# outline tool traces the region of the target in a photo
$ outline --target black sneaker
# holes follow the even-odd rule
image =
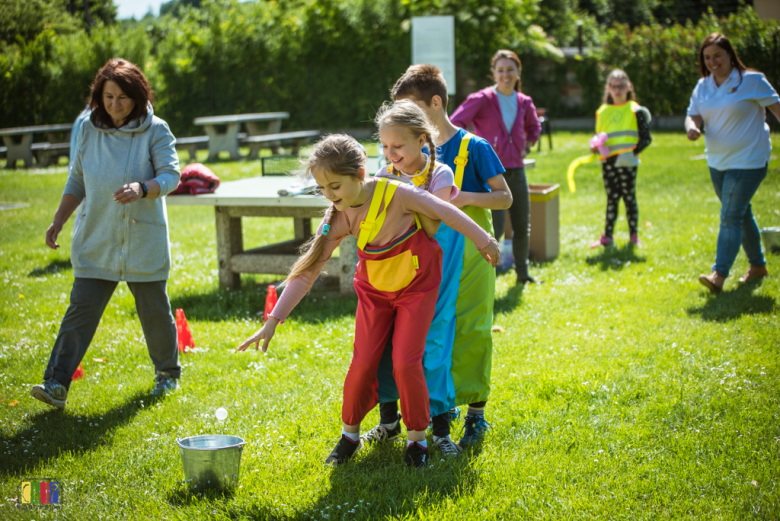
[[[383,443],[393,441],[397,439],[402,431],[401,421],[401,416],[400,412],[397,416],[398,420],[396,425],[393,429],[389,429],[386,425],[380,423],[375,427],[360,437],[366,444]]]
[[[63,409],[65,408],[67,400],[68,391],[64,386],[54,379],[46,380],[43,384],[35,385],[31,388],[31,396],[47,404]]]
[[[434,439],[434,445],[440,452],[443,456],[448,457],[457,456],[463,451],[462,447],[457,444],[448,436],[446,437],[441,437],[437,439]]]
[[[340,440],[325,461],[326,465],[334,466],[334,467],[347,462],[357,451],[361,449],[363,444],[362,440],[356,441],[358,442],[353,441],[343,434]]]
[[[418,468],[424,467],[428,465],[428,451],[427,447],[423,447],[416,442],[413,442],[407,446],[404,458],[404,462],[408,466]]]

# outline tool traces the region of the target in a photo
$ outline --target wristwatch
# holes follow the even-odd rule
[[[142,198],[146,198],[148,193],[148,188],[145,182],[140,182],[140,185],[143,193],[142,194]]]

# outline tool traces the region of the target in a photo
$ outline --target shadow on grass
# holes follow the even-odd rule
[[[510,313],[522,303],[522,296],[525,289],[525,284],[517,284],[508,289],[506,294],[494,300],[494,314],[505,314]]]
[[[44,275],[51,274],[72,269],[71,263],[69,259],[63,260],[55,260],[49,263],[46,267],[42,268],[36,268],[31,271],[28,275],[30,277],[36,277]]]
[[[753,293],[762,283],[762,279],[757,279],[739,285],[733,289],[725,291],[718,295],[708,294],[703,305],[686,309],[687,313],[692,316],[697,315],[706,321],[723,322],[736,319],[744,315],[763,314],[771,314],[777,310],[777,304],[774,298],[766,295],[754,295]]]
[[[189,506],[196,505],[201,502],[209,502],[229,501],[234,497],[235,493],[234,489],[230,488],[223,490],[208,489],[201,491],[195,491],[186,483],[180,480],[174,490],[170,491],[167,497],[169,504],[176,507],[181,506]]]
[[[366,447],[357,459],[332,469],[314,470],[314,472],[330,472],[330,486],[325,494],[305,510],[293,512],[282,510],[268,504],[246,506],[232,505],[227,507],[229,518],[235,519],[362,519],[411,518],[420,510],[450,498],[455,499],[464,495],[471,495],[478,486],[479,474],[474,467],[474,460],[479,454],[477,450],[465,452],[460,457],[442,461],[438,452],[431,450],[432,465],[424,469],[414,470],[403,464],[404,443],[390,443],[382,446]]]
[[[629,263],[642,263],[646,261],[646,257],[637,255],[635,246],[632,243],[628,243],[621,248],[613,247],[602,248],[600,252],[590,257],[586,258],[586,262],[591,266],[599,266],[602,271],[613,270],[620,270]]]
[[[240,290],[230,290],[221,288],[205,293],[174,296],[171,300],[172,309],[183,309],[188,319],[211,321],[219,321],[257,316],[265,307],[266,291],[268,284],[244,284]],[[316,323],[345,316],[355,316],[357,301],[356,296],[342,297],[336,288],[335,292],[332,285],[318,281],[311,292],[296,306],[291,316],[297,320],[308,323]]]
[[[158,400],[146,392],[138,392],[123,403],[109,410],[91,415],[81,415],[42,404],[46,409],[31,416],[29,426],[10,437],[5,433],[0,437],[4,447],[11,454],[4,454],[0,461],[0,475],[24,477],[20,474],[28,472],[51,459],[57,458],[61,453],[72,452],[78,455],[84,454],[104,446],[111,445],[114,431],[130,422],[135,415],[143,409],[140,400],[149,405]]]

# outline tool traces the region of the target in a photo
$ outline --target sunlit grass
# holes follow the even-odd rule
[[[498,278],[495,323],[506,330],[496,334],[492,394],[486,412],[494,430],[479,450],[415,474],[402,465],[403,444],[364,451],[356,460],[334,471],[321,466],[339,434],[342,383],[350,360],[355,301],[323,287],[309,295],[280,328],[268,353],[233,353],[233,347],[259,326],[265,287],[279,277],[244,275],[240,291],[218,289],[213,208],[172,206],[168,209],[174,266],[168,288],[174,306],[185,309],[200,353],[183,355],[182,388],[159,403],[148,399],[154,377],[130,291],[122,284],[109,305],[84,363],[86,378],[73,384],[66,411],[53,410],[29,397],[29,386],[39,383],[68,300],[72,277],[68,256],[72,222],[65,227],[58,252],[45,248],[43,237],[65,185],[66,169],[0,171],[0,201],[29,203],[28,207],[0,211],[0,296],[0,437],[0,519],[57,518],[203,519],[286,518],[561,519],[777,519],[780,515],[780,431],[779,298],[778,255],[768,256],[770,277],[758,284],[740,285],[735,281],[748,265],[741,253],[722,296],[710,297],[695,279],[713,263],[719,205],[710,184],[701,142],[689,143],[681,133],[656,133],[639,169],[638,192],[643,250],[629,249],[626,218],[618,220],[615,250],[595,251],[586,248],[602,232],[606,198],[598,167],[586,166],[578,170],[576,195],[565,189],[565,167],[585,151],[589,134],[555,133],[553,151],[534,152],[538,167],[528,172],[530,183],[561,183],[561,255],[531,270],[544,283],[519,289],[510,274]],[[190,494],[180,482],[184,478],[176,438],[204,433],[233,434],[246,438],[239,489],[227,496]],[[12,502],[24,477],[60,480],[64,506],[57,510],[18,511]],[[776,159],[752,204],[760,226],[780,226],[780,163]],[[244,220],[244,245],[252,247],[292,238],[292,222],[259,218]],[[220,162],[209,165],[224,182],[260,174],[260,162]],[[228,420],[219,423],[213,415],[218,406],[228,409]],[[373,411],[363,425],[368,429],[378,418]]]

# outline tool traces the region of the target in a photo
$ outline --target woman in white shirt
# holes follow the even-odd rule
[[[765,121],[767,107],[780,121],[780,97],[762,73],[747,69],[726,37],[718,33],[712,33],[702,43],[699,54],[700,79],[692,93],[685,123],[688,139],[694,141],[700,137],[702,126],[705,133],[705,151],[712,181],[717,195],[721,202],[720,225],[716,250],[716,259],[710,275],[700,275],[699,281],[715,294],[721,290],[742,244],[750,263],[750,269],[740,278],[741,282],[764,277],[768,274],[761,244],[759,228],[752,213],[750,202],[767,173],[771,150],[769,128]]]

